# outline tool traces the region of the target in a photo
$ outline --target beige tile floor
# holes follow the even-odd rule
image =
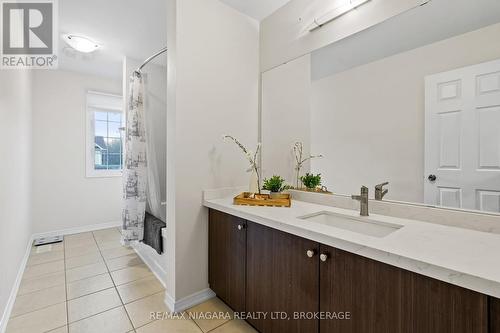
[[[164,295],[164,287],[131,248],[121,246],[119,229],[113,228],[98,231],[65,236],[63,243],[43,246],[32,249],[7,328],[7,333],[127,333],[131,332],[142,333],[166,332],[171,333],[248,333],[256,331],[243,321],[228,318],[216,319],[202,319],[203,315],[222,312],[232,314],[231,310],[223,302],[216,298],[187,310],[184,316],[150,318],[152,313],[168,313],[163,301]]]

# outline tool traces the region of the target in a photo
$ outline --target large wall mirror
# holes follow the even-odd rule
[[[263,147],[263,172],[266,177],[279,173],[293,185],[294,177],[292,145],[297,141],[303,142],[305,154],[323,154],[324,158],[312,160],[303,170],[322,174],[322,183],[334,193],[351,195],[359,192],[361,185],[369,186],[371,198],[376,184],[389,182],[389,192],[383,199],[500,213],[500,0],[433,0],[424,6],[418,7],[354,35],[262,73],[262,97],[261,132]]]

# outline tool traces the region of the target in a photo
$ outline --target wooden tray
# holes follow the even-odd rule
[[[271,198],[269,194],[257,194],[252,198],[251,196],[252,194],[248,192],[243,192],[234,198],[233,203],[235,205],[261,206],[282,207],[291,207],[291,198],[290,194],[278,194],[276,198]]]

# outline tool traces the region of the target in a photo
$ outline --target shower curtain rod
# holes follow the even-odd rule
[[[155,58],[160,55],[166,52],[167,51],[167,47],[164,47],[159,51],[154,54],[145,60],[140,67],[135,71],[140,72],[141,72],[142,69],[150,62]]]

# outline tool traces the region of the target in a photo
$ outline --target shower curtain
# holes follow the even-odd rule
[[[122,217],[123,227],[122,237],[124,245],[129,245],[131,241],[141,241],[144,237],[144,223],[146,211],[160,219],[162,215],[160,184],[156,151],[154,139],[154,120],[152,114],[148,114],[145,90],[145,74],[135,71],[130,79],[129,103],[126,117],[125,160],[123,174],[123,210]]]
[[[123,172],[123,197],[122,226],[122,243],[127,246],[132,241],[143,239],[144,231],[144,221],[146,208],[148,171],[147,166],[147,146],[146,129],[144,109],[144,89],[142,75],[138,72],[134,72],[130,79],[130,86],[128,107],[126,116],[125,155],[125,160]]]
[[[148,165],[147,184],[147,205],[146,210],[155,217],[161,219],[166,214],[162,214],[160,181],[158,151],[157,143],[154,138],[159,134],[155,132],[155,123],[159,119],[155,119],[153,107],[151,101],[150,94],[146,92],[148,85],[148,74],[141,73],[143,80],[143,85],[144,93],[143,98],[145,111],[146,141],[146,153]]]

